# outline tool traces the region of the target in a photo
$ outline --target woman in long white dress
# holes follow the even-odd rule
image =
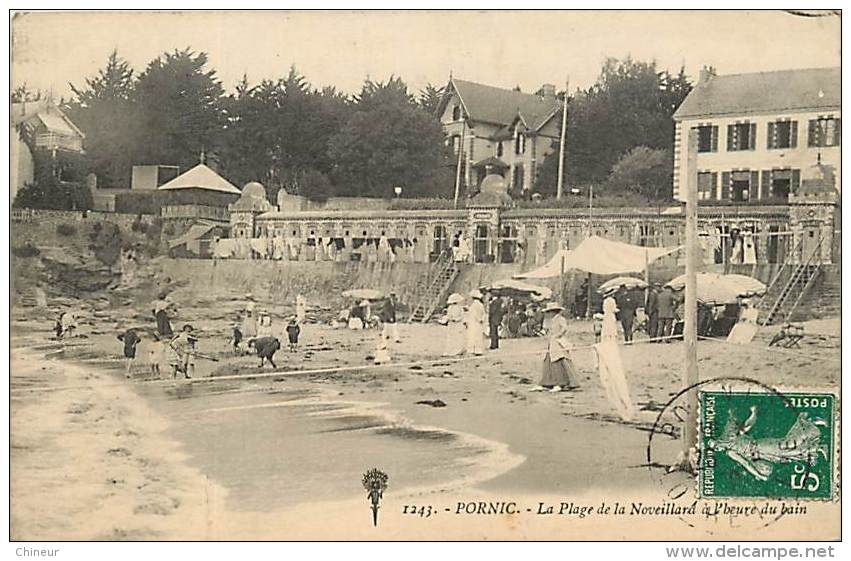
[[[470,296],[472,300],[467,310],[465,318],[466,330],[467,352],[474,355],[482,355],[485,350],[484,328],[485,310],[482,300],[483,296],[478,289],[471,291]]]
[[[456,356],[464,354],[464,321],[463,296],[454,292],[449,297],[447,301],[448,304],[446,312],[446,338],[444,348],[443,356]]]
[[[595,345],[598,361],[600,377],[608,399],[623,420],[631,420],[635,415],[634,405],[631,400],[618,344],[618,323],[615,314],[618,310],[615,300],[609,296],[603,303],[603,316],[601,334],[601,341]]]

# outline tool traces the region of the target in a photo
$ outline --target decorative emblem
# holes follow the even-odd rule
[[[367,497],[371,504],[371,508],[373,515],[373,520],[374,526],[377,526],[379,504],[388,485],[388,475],[376,468],[372,468],[364,474],[362,482],[364,488],[367,492]]]

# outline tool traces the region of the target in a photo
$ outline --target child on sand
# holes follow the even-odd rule
[[[265,312],[260,312],[258,316],[257,338],[272,337],[273,335],[273,331],[272,320],[271,315]]]
[[[126,364],[125,377],[130,379],[132,366],[135,359],[136,353],[136,348],[141,339],[134,329],[130,328],[116,337],[124,343],[123,350],[124,356],[126,359]]]
[[[234,323],[233,328],[232,338],[231,340],[233,348],[234,354],[240,354],[240,345],[242,341],[243,335],[239,325]]]
[[[156,331],[153,336],[154,342],[149,351],[149,363],[152,377],[159,378],[161,373],[160,364],[162,362],[165,350],[165,345]]]
[[[172,363],[173,369],[173,376],[177,377],[178,373],[182,373],[186,379],[191,378],[195,368],[194,358],[196,345],[199,340],[193,334],[193,328],[190,324],[186,324],[180,333],[170,341],[169,346],[173,349],[176,354],[176,361]]]
[[[387,346],[387,340],[382,334],[379,339],[375,353],[374,358],[375,365],[384,364],[391,362],[391,358]]]
[[[288,339],[290,352],[295,352],[298,345],[298,341],[300,333],[300,328],[299,323],[297,317],[292,317],[289,322],[286,328]]]

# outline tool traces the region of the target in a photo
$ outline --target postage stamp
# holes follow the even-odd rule
[[[703,498],[720,497],[814,499],[831,500],[835,492],[836,397],[831,393],[807,392],[731,391],[722,389],[699,392],[700,411],[698,444],[700,451],[700,468],[698,472],[698,493]]]

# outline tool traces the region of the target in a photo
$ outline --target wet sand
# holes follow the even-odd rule
[[[208,397],[177,400],[176,391],[210,394],[198,384],[147,382],[146,365],[138,364],[132,381],[124,381],[116,333],[132,321],[114,316],[80,330],[86,336],[62,344],[49,341],[49,322],[35,320],[14,324],[12,386],[72,386],[62,391],[12,393],[12,532],[16,539],[174,539],[415,538],[445,522],[430,521],[402,526],[401,504],[424,500],[451,505],[460,497],[518,498],[646,495],[660,499],[658,479],[645,464],[649,430],[663,405],[680,386],[682,343],[638,345],[622,349],[633,398],[642,410],[634,423],[622,423],[608,404],[597,377],[592,351],[577,351],[573,358],[581,374],[582,390],[552,394],[528,391],[538,378],[543,339],[510,340],[481,360],[447,363],[437,358],[445,340],[446,329],[436,325],[401,325],[403,343],[390,346],[395,363],[431,358],[422,368],[400,367],[303,375],[283,371],[367,364],[378,335],[373,331],[356,332],[305,325],[300,352],[278,354],[281,376],[233,382],[235,392],[217,405]],[[381,510],[387,523],[377,535],[372,529],[361,483],[341,468],[339,477],[327,483],[333,494],[310,491],[322,478],[289,487],[253,483],[255,489],[240,488],[231,476],[240,466],[222,467],[215,454],[198,452],[199,443],[226,442],[229,452],[247,445],[246,462],[267,441],[262,430],[253,444],[238,435],[252,429],[252,422],[298,426],[296,419],[270,415],[278,400],[274,392],[346,404],[320,420],[339,430],[285,441],[284,457],[322,458],[312,469],[321,473],[336,455],[313,453],[334,442],[363,442],[371,456],[340,461],[341,466],[355,465],[397,457],[400,452],[412,460],[389,466],[391,489]],[[732,347],[715,342],[699,343],[701,378],[743,373],[773,386],[835,387],[839,378],[839,362],[817,361],[802,354],[838,357],[838,340],[824,338],[804,346],[799,355],[762,352],[755,347]],[[226,348],[227,323],[201,310],[185,307],[180,312],[204,332],[201,351],[222,357],[219,363],[199,362],[198,377],[258,372],[256,357],[230,357]],[[517,522],[510,528],[465,523],[464,528],[442,529],[451,538],[504,534],[538,536],[549,526]],[[420,437],[429,432],[456,435],[453,452]],[[590,323],[572,323],[577,346],[591,343]],[[453,457],[463,464],[449,470],[433,469],[431,458]],[[656,439],[661,453],[672,457],[679,448],[676,439]],[[179,416],[183,406],[204,405],[205,415]],[[217,430],[233,429],[231,435],[213,431],[199,437],[209,422],[204,416],[215,418]],[[267,457],[267,473],[288,472]],[[442,400],[444,408],[415,403],[425,400]],[[233,407],[252,406],[234,417]],[[379,434],[390,426],[396,435]],[[138,356],[145,358],[145,341]]]

